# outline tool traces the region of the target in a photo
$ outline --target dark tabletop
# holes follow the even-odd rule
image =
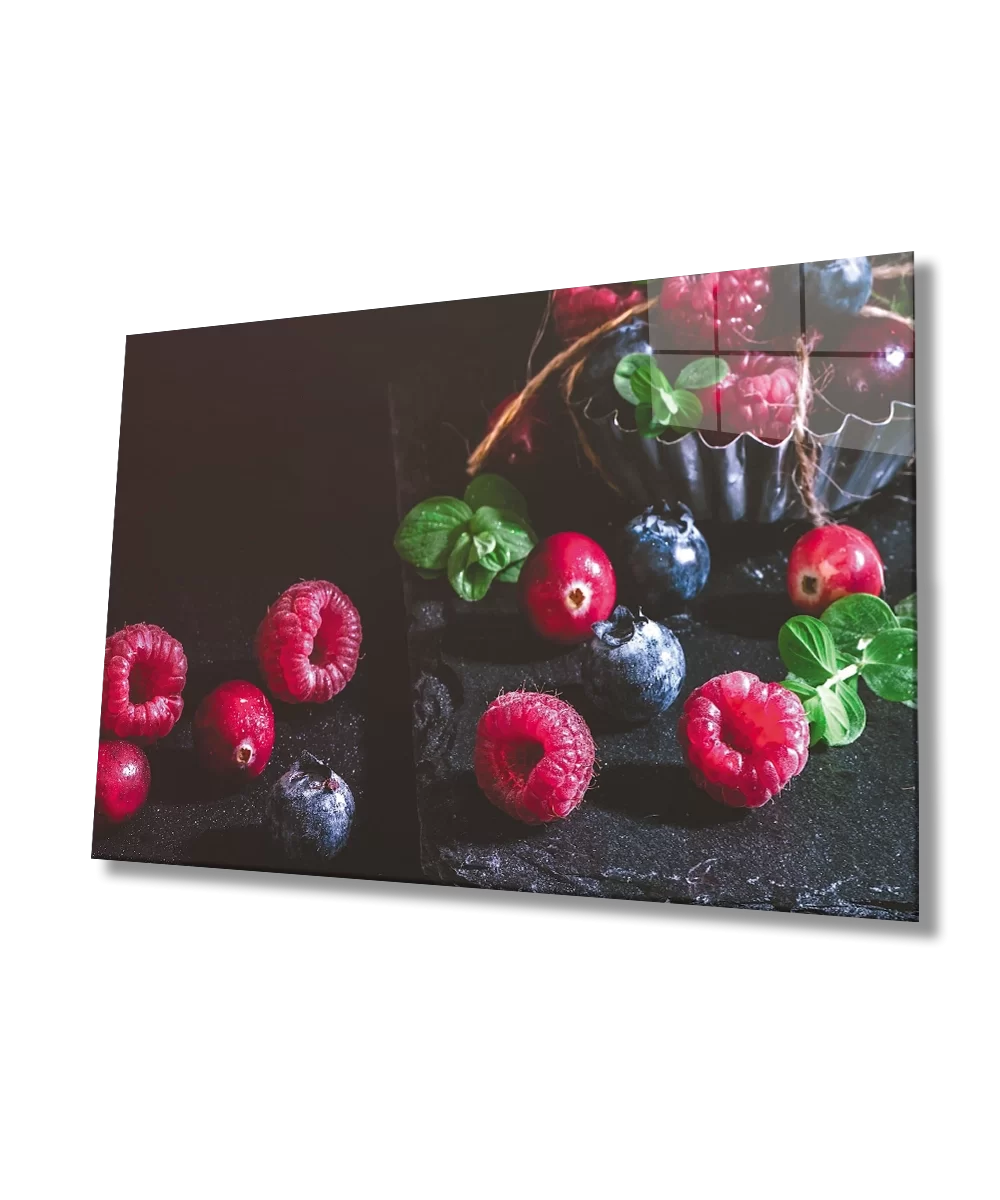
[[[864,691],[869,725],[853,746],[812,751],[806,769],[774,802],[759,810],[733,810],[714,802],[690,784],[675,731],[684,695],[716,674],[742,668],[771,681],[785,676],[775,642],[780,625],[792,613],[783,584],[788,551],[807,526],[788,522],[777,526],[703,525],[714,558],[709,586],[688,611],[669,621],[682,642],[689,670],[681,698],[670,711],[643,727],[618,727],[588,706],[579,686],[577,655],[533,637],[517,610],[515,587],[496,585],[475,605],[459,600],[442,581],[428,582],[406,571],[408,626],[415,691],[414,716],[423,868],[434,879],[471,886],[903,919],[917,918],[916,713]],[[600,772],[583,805],[567,819],[529,828],[493,808],[479,791],[471,768],[476,722],[498,692],[519,687],[558,692],[584,714],[595,736]],[[495,355],[492,360],[453,361],[444,375],[421,364],[398,379],[391,398],[401,513],[430,494],[462,494],[466,443],[481,436],[485,409],[509,391],[508,360]],[[588,533],[610,549],[631,510],[598,480],[577,450],[571,428],[553,414],[547,454],[534,466],[502,471],[523,489],[540,536],[566,528]],[[843,516],[873,537],[886,563],[887,598],[893,603],[915,590],[913,473],[906,469],[887,491]],[[619,572],[620,599],[628,600],[626,574]]]

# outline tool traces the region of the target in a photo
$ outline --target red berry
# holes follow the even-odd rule
[[[564,342],[572,342],[636,305],[643,303],[647,298],[645,291],[630,284],[602,285],[557,290],[553,292],[553,317],[558,335]]]
[[[565,817],[581,803],[593,777],[595,747],[588,725],[572,706],[552,694],[517,691],[504,694],[491,703],[478,722],[474,761],[477,782],[490,801],[511,816],[533,825]]]
[[[798,369],[795,359],[748,352],[733,364],[731,373],[715,388],[705,389],[699,393],[705,413],[704,426],[730,436],[749,433],[769,442],[780,442],[792,432],[797,406]]]
[[[896,399],[912,403],[914,388],[913,352],[914,332],[903,322],[889,318],[859,318],[835,348],[837,355],[833,360],[834,376],[830,388],[832,394],[851,408],[864,413],[864,409]]]
[[[802,611],[816,615],[821,613],[834,601],[846,595],[856,593],[881,594],[884,587],[884,568],[879,552],[869,537],[859,530],[846,525],[829,524],[810,530],[797,541],[790,554],[787,577],[788,593],[794,605]]]
[[[278,699],[291,703],[324,703],[339,693],[353,677],[358,662],[362,633],[360,617],[350,599],[332,583],[316,579],[292,585],[271,607],[256,632],[256,655],[270,691]]]
[[[104,669],[101,729],[120,738],[131,738],[150,743],[168,734],[183,711],[182,692],[186,682],[187,662],[182,645],[158,625],[136,624],[126,627],[107,638]]]
[[[754,339],[767,311],[771,297],[770,268],[765,267],[732,272],[672,277],[664,280],[660,298],[662,318],[675,340],[671,349],[691,348],[707,354],[713,352],[718,334],[718,348],[723,351],[741,348]]]
[[[791,433],[795,418],[797,378],[795,369],[779,368],[773,372],[747,376],[722,389],[720,409],[721,428],[724,432],[751,433],[764,440],[779,442]]]
[[[732,807],[758,807],[772,799],[790,779],[802,771],[808,758],[809,724],[800,698],[779,684],[763,682],[750,672],[738,671],[715,677],[694,691],[687,699],[677,729],[695,784],[715,799]]]
[[[539,448],[543,424],[536,414],[536,407],[532,399],[527,404],[509,426],[503,431],[493,449],[492,454],[509,466],[516,467],[530,461]],[[492,410],[488,419],[487,432],[492,430],[503,414],[519,393],[511,393]]]
[[[246,681],[234,680],[222,684],[204,699],[195,713],[193,725],[195,746],[202,765],[217,775],[257,777],[262,772],[270,757],[274,741],[274,716],[270,703],[260,689]]]
[[[593,624],[608,617],[615,605],[616,581],[612,564],[603,549],[590,538],[578,533],[564,532],[549,536],[534,549],[522,568],[519,581],[519,593],[521,605],[535,631],[544,638],[569,644],[585,641],[591,637]]]
[[[150,788],[151,776],[147,755],[137,746],[126,741],[108,740],[99,742],[96,787],[96,801],[99,811],[110,820],[116,822],[124,820],[136,812],[146,800]]]

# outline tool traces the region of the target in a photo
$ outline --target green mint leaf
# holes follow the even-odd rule
[[[678,407],[670,394],[658,389],[654,389],[652,393],[651,406],[651,416],[654,423],[661,426],[669,426]]]
[[[838,680],[837,686],[842,687],[849,687],[856,692],[858,688],[859,675],[856,670],[853,674],[843,679]],[[838,654],[836,659],[837,663],[838,672],[844,668],[850,666],[858,667],[857,660]]]
[[[696,428],[701,424],[703,417],[703,406],[698,396],[686,389],[674,389],[673,398],[677,405],[677,411],[673,417],[672,425],[683,428]]]
[[[499,523],[501,518],[500,509],[490,506],[482,506],[475,510],[474,514],[468,525],[469,532],[474,535],[494,530]]]
[[[729,368],[724,359],[713,356],[698,359],[686,365],[678,375],[675,384],[675,388],[696,391],[715,386],[724,380],[729,373]]]
[[[650,376],[652,387],[670,393],[673,389],[668,379],[654,358],[650,356]]]
[[[798,695],[802,701],[805,712],[810,725],[810,745],[814,745],[826,735],[826,718],[823,706],[818,690],[815,686],[793,676],[789,676],[782,682],[782,686]]]
[[[496,578],[499,582],[506,583],[517,583],[523,564],[523,560],[512,563],[497,574]]]
[[[455,539],[473,515],[471,508],[462,501],[452,497],[438,496],[423,501],[408,512],[396,532],[393,545],[402,559],[416,567],[426,570],[442,570],[446,568]]]
[[[654,391],[658,389],[669,393],[671,389],[668,381],[651,354],[638,353],[625,356],[619,362],[614,373],[614,386],[619,395],[629,403],[636,405],[651,404]]]
[[[779,632],[778,647],[782,660],[789,672],[808,683],[820,685],[837,671],[836,650],[830,630],[817,619],[804,615],[798,615],[787,620]]]
[[[488,570],[475,560],[473,540],[469,533],[463,531],[457,539],[448,560],[448,577],[453,590],[463,599],[469,601],[477,601],[485,595],[496,573]]]
[[[491,531],[495,536],[497,544],[505,547],[509,553],[509,561],[517,561],[526,557],[537,543],[537,537],[525,518],[513,510],[501,510],[498,522]]]
[[[866,713],[864,705],[855,688],[839,684],[832,687],[820,687],[817,693],[824,712],[826,726],[824,737],[830,747],[851,744],[860,736],[866,726]]]
[[[634,354],[623,357],[617,364],[613,379],[614,386],[618,394],[630,404],[637,405],[650,402],[651,390],[649,367],[651,356],[644,354]]]
[[[896,628],[898,623],[895,613],[881,598],[869,594],[857,593],[845,596],[831,604],[822,614],[821,620],[830,629],[837,651],[853,662],[860,658],[866,645],[882,630]]]
[[[651,404],[643,404],[636,407],[635,415],[637,427],[642,436],[648,438],[656,437],[660,431],[664,427],[656,422]]]
[[[895,613],[901,624],[905,623],[905,627],[916,628],[917,616],[917,593],[912,593],[897,604],[894,609]]]
[[[415,568],[417,574],[422,578],[426,580],[434,580],[439,578],[444,574],[444,570],[427,570],[420,568]]]
[[[501,543],[497,542],[492,550],[479,556],[479,562],[485,569],[499,573],[505,570],[511,564],[511,554],[508,548]]]
[[[871,689],[881,698],[892,701],[912,701],[916,699],[917,674],[917,637],[914,630],[902,628],[886,630],[878,634],[866,648],[860,665],[862,677]]]
[[[479,475],[471,481],[465,491],[464,502],[474,511],[486,506],[496,509],[508,509],[527,517],[528,510],[526,500],[519,490],[502,477],[494,474],[487,473]]]
[[[476,561],[482,561],[484,556],[488,555],[493,551],[497,544],[497,540],[493,533],[487,531],[486,533],[472,535],[472,549],[469,554],[474,557]]]

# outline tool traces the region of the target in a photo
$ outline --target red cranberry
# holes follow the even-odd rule
[[[270,703],[259,688],[241,679],[223,683],[203,700],[194,716],[194,734],[195,744],[201,764],[217,775],[256,777],[262,772],[270,757],[274,741],[274,717]]]
[[[138,747],[129,742],[113,740],[99,742],[96,788],[96,800],[99,811],[112,821],[119,822],[133,815],[145,802],[150,788],[151,776],[149,764],[145,753]]]
[[[816,615],[820,614],[834,601],[848,594],[861,593],[880,595],[884,587],[884,567],[878,551],[867,534],[849,526],[832,524],[812,529],[797,541],[790,554],[787,578],[788,593],[794,605],[802,611]]]
[[[612,564],[603,549],[589,537],[572,531],[551,535],[533,550],[521,571],[519,589],[521,606],[536,632],[547,639],[568,644],[586,641],[591,637],[593,623],[607,619],[615,605],[616,581]]]

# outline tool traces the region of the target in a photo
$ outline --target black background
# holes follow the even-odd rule
[[[517,383],[546,295],[532,294],[141,335],[127,338],[107,633],[133,622],[156,622],[182,641],[190,663],[184,715],[169,737],[148,751],[154,779],[148,804],[120,827],[96,820],[93,852],[98,857],[295,869],[277,860],[259,825],[263,795],[301,748],[321,753],[349,780],[359,802],[353,838],[331,873],[420,880],[411,742],[411,715],[400,566],[391,545],[397,517],[387,401],[389,380],[415,367],[444,373],[451,361],[509,363],[509,388]],[[351,596],[363,617],[363,659],[354,681],[321,714],[310,707],[276,706],[276,748],[264,777],[242,794],[221,792],[194,768],[189,722],[202,696],[227,677],[260,681],[252,656],[252,638],[265,609],[286,587],[303,578],[330,578]]]

